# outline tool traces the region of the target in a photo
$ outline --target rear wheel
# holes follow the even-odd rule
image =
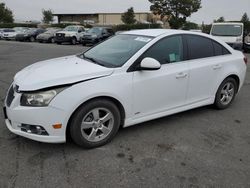
[[[226,79],[225,79],[220,86],[216,94],[215,102],[214,104],[216,108],[221,109],[225,109],[229,107],[233,101],[236,95],[238,89],[238,85],[235,79],[230,77]]]
[[[30,38],[30,42],[35,42],[35,39],[32,35]]]
[[[120,112],[115,104],[108,100],[95,100],[85,104],[78,109],[73,116],[70,126],[70,131],[71,137],[75,143],[83,147],[88,148],[92,148],[101,146],[111,141],[116,134],[118,130],[120,125],[121,120]]]
[[[55,40],[53,36],[50,40],[51,43],[55,43]]]

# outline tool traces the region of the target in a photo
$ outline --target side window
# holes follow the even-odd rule
[[[229,54],[231,53],[224,47],[220,44],[214,41],[213,40],[214,51],[214,55],[217,56]]]
[[[153,58],[157,60],[162,64],[173,63],[183,61],[183,46],[182,37],[180,36],[171,36],[173,37],[168,37],[161,40],[154,45],[148,50],[143,54],[142,59],[148,57],[149,57]]]
[[[196,59],[210,57],[214,56],[214,51],[213,44],[211,40],[207,38],[193,35],[187,35],[188,50],[189,58],[190,59]]]

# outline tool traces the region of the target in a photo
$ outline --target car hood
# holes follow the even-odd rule
[[[56,33],[67,34],[74,34],[78,32],[72,31],[60,31]]]
[[[39,34],[38,37],[39,39],[39,37],[44,38],[42,37],[47,38],[53,36],[53,33],[41,33],[43,34]]]
[[[77,57],[78,56],[68,56],[66,57],[58,58],[40,62],[36,63],[25,68],[16,74],[14,78],[14,83],[19,86],[19,91],[33,91],[45,88],[62,85],[75,83],[92,79],[108,76],[113,73],[114,69],[101,66],[85,60]]]

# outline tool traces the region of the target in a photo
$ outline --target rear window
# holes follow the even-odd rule
[[[230,52],[224,47],[220,44],[214,41],[213,40],[214,51],[214,55],[217,56],[230,54]]]

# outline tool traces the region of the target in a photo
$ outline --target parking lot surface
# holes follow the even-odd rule
[[[248,68],[247,76],[243,87],[232,106],[224,111],[218,111],[209,106],[181,113],[120,130],[114,140],[109,144],[93,150],[85,150],[75,145],[70,141],[64,144],[46,144],[33,141],[17,136],[9,132],[5,125],[2,111],[0,115],[0,188],[11,187],[43,187],[47,188],[62,187],[134,187],[209,187],[250,187],[250,72]],[[6,92],[16,72],[28,65],[42,60],[79,53],[87,49],[79,45],[75,46],[31,43],[24,43],[0,41],[0,106],[2,107]],[[250,61],[250,55],[247,56]]]

